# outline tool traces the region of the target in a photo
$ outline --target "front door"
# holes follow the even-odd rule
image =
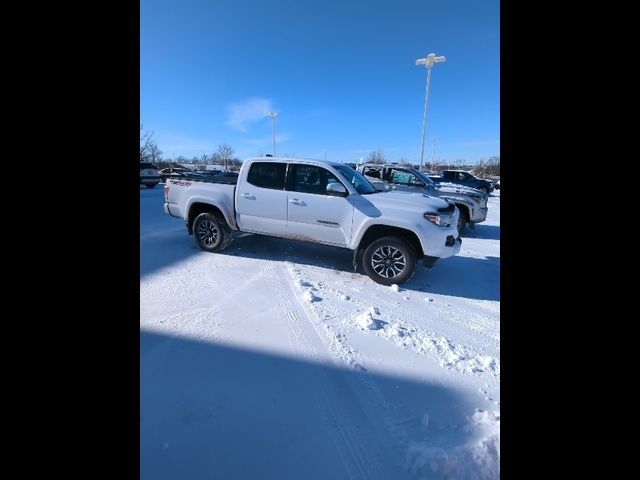
[[[346,197],[331,196],[326,193],[326,186],[331,183],[341,183],[335,175],[326,169],[315,165],[297,164],[291,163],[290,168],[287,196],[288,218],[286,231],[288,237],[303,239],[308,239],[320,242],[343,246],[348,244],[351,237],[353,207]]]

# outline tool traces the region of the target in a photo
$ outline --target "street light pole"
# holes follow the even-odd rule
[[[424,146],[426,127],[427,112],[429,95],[431,72],[434,63],[444,62],[446,60],[444,56],[436,57],[435,53],[430,53],[426,58],[416,59],[416,65],[422,65],[424,64],[427,69],[427,73],[426,88],[423,119],[422,137],[420,159],[420,167],[422,168],[423,164]]]
[[[435,136],[437,137],[433,137],[433,145],[431,162],[432,170],[436,170],[434,168],[434,159],[435,155],[436,141],[439,137]]]
[[[276,150],[275,133],[275,119],[279,114],[279,112],[269,112],[265,115],[272,117],[272,122],[273,142],[273,155],[275,158],[276,154]]]

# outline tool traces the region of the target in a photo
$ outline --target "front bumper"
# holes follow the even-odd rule
[[[482,208],[474,208],[473,211],[473,216],[474,217],[469,220],[475,223],[480,223],[486,220],[486,218],[488,213],[488,209],[489,208],[486,207]]]
[[[455,252],[454,254],[459,252],[462,243],[462,239],[459,235],[456,239],[451,235],[446,237],[445,246],[448,248],[452,248]],[[441,257],[435,256],[423,255],[423,264],[425,268],[431,268],[436,262]]]

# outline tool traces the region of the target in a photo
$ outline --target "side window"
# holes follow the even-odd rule
[[[367,177],[381,179],[381,170],[380,168],[370,167],[365,167],[363,171],[363,174]]]
[[[392,169],[391,173],[390,182],[396,184],[409,185],[411,182],[411,178],[414,177],[411,173],[402,170]]]
[[[251,165],[247,178],[247,182],[255,186],[263,188],[283,190],[285,183],[286,163],[266,162],[256,162]]]
[[[326,188],[328,184],[339,182],[339,180],[330,172],[322,168],[312,165],[292,164],[292,180],[291,189],[296,192],[318,194],[322,194],[326,195]]]

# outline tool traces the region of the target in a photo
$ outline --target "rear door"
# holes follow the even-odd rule
[[[284,235],[286,230],[287,214],[287,193],[285,189],[285,181],[287,164],[282,162],[253,162],[245,179],[239,182],[236,188],[236,213],[238,226],[242,231],[279,235]]]
[[[326,186],[331,183],[340,183],[344,185],[335,175],[325,168],[313,165],[291,163],[289,167],[290,171],[287,184],[288,218],[286,230],[287,236],[343,246],[350,242],[353,212],[353,206],[345,197],[331,196],[326,193]]]

